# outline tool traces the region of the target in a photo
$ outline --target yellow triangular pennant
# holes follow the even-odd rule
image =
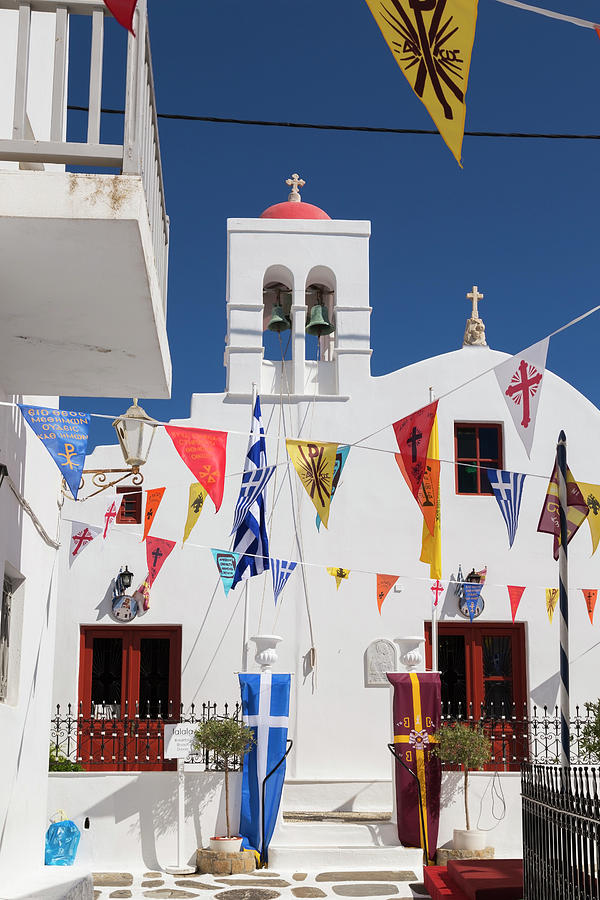
[[[329,442],[316,442],[287,439],[286,444],[287,451],[304,487],[312,501],[323,524],[327,527],[331,496],[331,491],[338,444]]]
[[[184,545],[198,519],[201,512],[207,495],[207,490],[198,482],[190,484],[187,517],[184,530],[183,543]]]
[[[589,513],[587,519],[590,529],[593,549],[592,555],[595,553],[600,541],[600,485],[597,485],[578,482],[578,485],[589,509]]]
[[[439,488],[439,468],[437,468],[438,487],[434,530],[432,535],[424,516],[422,532],[422,546],[420,560],[430,565],[430,579],[442,579],[441,550],[441,492]],[[439,460],[439,436],[437,414],[431,431],[427,456],[429,461]]]
[[[338,567],[327,567],[327,571],[331,576],[335,577],[336,583],[336,590],[338,590],[342,580],[348,579],[350,572],[350,570]]]
[[[557,588],[549,588],[545,590],[546,598],[546,607],[548,616],[551,624],[552,623],[553,615],[558,601],[559,593]]]
[[[425,106],[443,138],[460,165],[466,110],[465,100],[477,15],[477,0],[366,0],[369,7],[395,59],[413,90]]]

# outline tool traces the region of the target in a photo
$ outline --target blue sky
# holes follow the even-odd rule
[[[490,346],[512,353],[524,348],[598,302],[600,263],[597,226],[599,141],[523,140],[464,137],[462,171],[439,136],[358,134],[160,120],[160,134],[171,235],[168,325],[174,375],[171,401],[142,401],[147,411],[161,420],[188,416],[191,393],[224,390],[226,218],[258,215],[266,206],[286,198],[285,178],[297,170],[307,182],[302,198],[323,207],[332,218],[371,219],[372,373],[378,375],[460,346],[469,306],[464,295],[475,282],[486,295],[480,306]],[[393,59],[364,0],[266,0],[250,3],[239,0],[148,0],[158,112],[394,127],[431,128],[431,121]],[[481,0],[467,98],[467,130],[599,133],[600,39],[591,31],[508,7],[492,0]],[[600,313],[551,341],[548,365],[600,406],[597,366]],[[78,42],[72,41],[70,103],[86,104],[86,85],[76,77],[88,64]],[[122,108],[121,58],[106,56],[108,80],[103,105]],[[549,8],[588,19],[600,18],[597,0],[544,0]],[[92,412],[120,413],[130,398],[74,398],[68,406]],[[94,420],[91,444],[113,442],[115,435],[108,423]],[[104,140],[118,128],[118,118],[105,116]],[[77,131],[77,114],[72,114],[71,135]]]

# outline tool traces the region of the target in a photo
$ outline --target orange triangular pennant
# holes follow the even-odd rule
[[[596,603],[598,591],[597,589],[582,589],[586,603],[587,609],[591,624],[593,625],[593,619],[594,611]]]
[[[146,540],[156,513],[161,502],[166,489],[164,486],[160,488],[147,490],[147,498],[144,519],[144,528],[142,541]]]
[[[382,574],[377,574],[377,603],[380,616],[383,603],[391,589],[398,579],[399,576]]]
[[[515,621],[515,616],[525,588],[524,586],[520,586],[508,585],[507,588],[508,588],[510,603],[513,624]]]

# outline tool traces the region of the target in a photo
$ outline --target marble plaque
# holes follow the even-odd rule
[[[365,653],[365,682],[366,686],[382,686],[389,687],[389,682],[386,676],[387,672],[396,672],[398,667],[397,656],[397,649],[394,643],[386,639],[375,639],[368,647]]]

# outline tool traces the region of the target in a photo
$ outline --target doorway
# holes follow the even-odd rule
[[[181,626],[82,626],[79,681],[80,718],[78,754],[85,768],[97,770],[172,770],[176,764],[163,758],[163,733],[165,720],[178,722],[180,704],[181,650]]]

